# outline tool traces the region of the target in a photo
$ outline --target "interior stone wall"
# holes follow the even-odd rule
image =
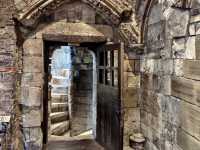
[[[200,53],[199,46],[199,12],[200,4],[197,0],[189,1],[183,4],[182,1],[178,2],[165,0],[166,1],[158,1],[154,0],[152,3],[146,27],[144,41],[144,51],[140,58],[141,87],[140,88],[140,104],[141,130],[146,138],[146,145],[145,149],[150,150],[190,150],[188,149],[196,150],[200,149],[199,126],[200,128],[199,114],[200,110],[199,105],[200,70],[199,53]]]
[[[16,76],[17,65],[16,64],[17,53],[16,40],[15,25],[13,20],[12,19],[12,13],[16,12],[15,11],[15,8],[12,0],[3,1],[5,0],[0,0],[0,17],[1,15],[0,22],[0,96],[0,124],[0,128],[1,132],[0,137],[0,148],[1,150],[2,139],[6,137],[5,136],[2,132],[6,132],[5,131],[2,125],[2,122],[4,122],[4,117],[2,116],[11,116],[11,114],[14,114],[13,103],[15,98],[16,82],[17,77]]]
[[[72,86],[72,113],[70,121],[71,121],[71,130],[70,132],[72,136],[75,136],[87,131],[93,129],[93,121],[97,121],[93,119],[93,108],[94,106],[92,105],[94,100],[93,99],[93,58],[92,56],[87,49],[88,48],[81,48],[76,47],[76,53],[73,62],[73,74],[74,74]]]
[[[140,85],[140,75],[139,70],[140,68],[138,67],[140,62],[139,57],[136,55],[135,55],[134,51],[130,51],[126,50],[125,52],[124,61],[124,80],[123,84],[124,92],[123,102],[124,122],[124,150],[129,149],[129,138],[132,134],[140,132],[140,114],[139,99],[140,93],[139,95]]]

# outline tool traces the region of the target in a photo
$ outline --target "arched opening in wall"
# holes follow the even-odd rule
[[[23,21],[29,25],[35,21],[37,25],[33,24],[33,30],[28,32],[27,29],[21,30],[25,32],[25,40],[23,44],[23,60],[22,87],[28,86],[32,90],[37,92],[33,97],[29,96],[24,98],[23,105],[28,106],[22,109],[28,110],[26,114],[30,121],[23,120],[23,130],[27,130],[27,136],[24,141],[27,149],[39,149],[46,144],[49,149],[55,149],[59,146],[63,146],[67,149],[71,145],[66,145],[65,141],[59,141],[48,139],[51,134],[51,129],[56,132],[63,132],[68,129],[68,120],[69,122],[70,136],[76,136],[93,128],[93,138],[106,149],[113,150],[123,150],[123,140],[124,136],[123,129],[123,93],[123,87],[124,45],[118,36],[118,27],[115,26],[119,20],[115,17],[119,15],[112,12],[110,17],[107,12],[103,12],[103,17],[112,18],[106,21],[98,16],[96,10],[90,6],[96,5],[89,1],[90,5],[86,4],[81,1],[76,1],[72,2],[67,0],[65,4],[59,5],[59,9],[52,9],[51,5],[45,4],[44,11],[41,5],[42,12],[34,13],[29,12]],[[71,55],[73,76],[67,100],[60,104],[48,102],[51,100],[51,92],[55,89],[49,88],[49,82],[53,81],[58,82],[56,77],[52,79],[51,73],[49,64],[51,64],[53,52],[59,51],[68,47],[72,47]],[[58,127],[53,130],[55,126],[59,125],[60,121],[65,121],[63,130]],[[78,146],[75,141],[74,145],[78,147],[83,146],[80,142]],[[90,144],[86,141],[86,147]],[[89,99],[89,103],[84,103]],[[91,106],[91,101],[97,99],[93,101]],[[95,94],[95,88],[97,89]],[[65,107],[66,103],[68,107]],[[59,119],[57,121],[57,115]],[[35,133],[37,129],[37,135]]]
[[[96,89],[97,91],[96,82],[97,80],[95,54],[86,47],[78,46],[69,46],[68,43],[54,42],[45,41],[44,48],[45,49],[44,58],[45,81],[44,88],[43,116],[44,120],[43,123],[44,141],[47,141],[47,136],[49,141],[62,140],[66,141],[79,140],[86,140],[91,141],[96,138],[96,99]]]

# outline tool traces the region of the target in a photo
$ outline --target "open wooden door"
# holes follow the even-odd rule
[[[102,145],[108,150],[122,150],[123,148],[123,108],[122,104],[123,92],[122,86],[123,78],[123,67],[124,49],[124,45],[121,43],[117,44],[110,44],[102,46],[96,51],[97,55],[98,82],[97,89],[97,141]]]

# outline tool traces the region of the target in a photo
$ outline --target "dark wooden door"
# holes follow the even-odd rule
[[[123,106],[122,105],[123,91],[122,87],[123,77],[123,63],[124,51],[123,44],[110,44],[99,47],[97,51],[96,50],[97,56],[98,81],[97,88],[97,141],[102,145],[108,150],[123,150],[123,115],[122,110]]]

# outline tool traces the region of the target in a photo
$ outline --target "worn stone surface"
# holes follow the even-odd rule
[[[170,8],[165,12],[166,24],[166,38],[169,38],[167,39],[174,37],[186,36],[187,30],[187,25],[189,22],[189,11],[185,11],[178,9],[174,8]]]
[[[179,1],[180,0],[161,0],[153,2],[148,6],[150,1],[138,0],[131,1],[109,0],[102,1],[90,0],[85,0],[81,2],[61,1],[56,0],[43,2],[34,0],[17,0],[13,1],[9,0],[5,1],[0,0],[1,15],[0,24],[0,68],[9,67],[14,67],[16,59],[16,40],[15,29],[12,18],[12,14],[20,20],[25,25],[32,27],[25,30],[20,28],[25,34],[29,29],[34,31],[28,36],[29,40],[25,40],[23,55],[22,93],[23,115],[24,126],[31,128],[23,128],[23,132],[25,136],[24,142],[27,149],[41,149],[42,141],[42,134],[40,126],[41,120],[39,119],[41,92],[43,81],[42,37],[46,40],[60,41],[61,39],[65,42],[70,39],[63,36],[64,34],[85,35],[84,39],[77,37],[71,39],[71,43],[78,39],[89,42],[94,36],[99,41],[112,40],[113,36],[115,41],[119,42],[118,35],[111,27],[105,25],[111,25],[121,32],[123,41],[129,44],[134,44],[139,40],[144,46],[144,50],[139,53],[131,54],[131,59],[137,59],[137,61],[133,60],[126,60],[124,65],[125,75],[124,85],[125,89],[125,102],[124,143],[128,146],[128,135],[139,130],[144,134],[147,141],[145,148],[148,150],[182,150],[199,149],[199,82],[200,78],[199,69],[199,64],[200,52],[199,48],[200,10],[199,12],[200,5],[198,0]],[[0,102],[0,114],[9,114],[15,92],[13,89],[15,80],[14,73],[10,73],[15,69],[5,68],[0,74],[0,91],[1,95]],[[123,20],[127,9],[133,9],[133,15]],[[126,53],[130,53],[128,46],[132,47],[131,52],[135,50],[133,45],[127,45]],[[83,23],[95,24],[104,23],[100,27],[88,25]],[[12,3],[16,5],[17,13],[13,13]],[[72,28],[67,22],[76,22]],[[40,24],[35,31],[34,23]],[[41,23],[38,16],[43,16]],[[91,30],[92,32],[83,33],[87,30]],[[140,71],[141,76],[137,75]],[[17,40],[21,39],[19,35]],[[27,106],[29,110],[35,111],[27,111]],[[21,51],[17,51],[21,55]],[[87,115],[83,112],[83,116]],[[79,99],[79,102],[84,101]],[[52,35],[45,35],[47,33]],[[51,37],[56,34],[57,36]]]
[[[30,127],[28,128],[35,127],[40,127],[41,125],[41,114],[39,110],[29,110],[29,111],[24,113],[22,116],[22,126],[25,127]],[[36,137],[31,137],[34,138]]]
[[[26,106],[34,107],[37,106],[41,106],[42,98],[42,89],[38,87],[34,87],[24,86],[22,88],[22,94],[21,92],[22,98],[21,96],[21,101],[20,103]]]
[[[199,97],[200,99],[199,94],[200,94],[199,91],[200,90],[199,86],[200,82],[198,81],[191,80],[189,79],[175,77],[173,78],[172,79],[172,94],[173,96],[178,97],[186,101],[195,105],[200,105],[199,102]]]

